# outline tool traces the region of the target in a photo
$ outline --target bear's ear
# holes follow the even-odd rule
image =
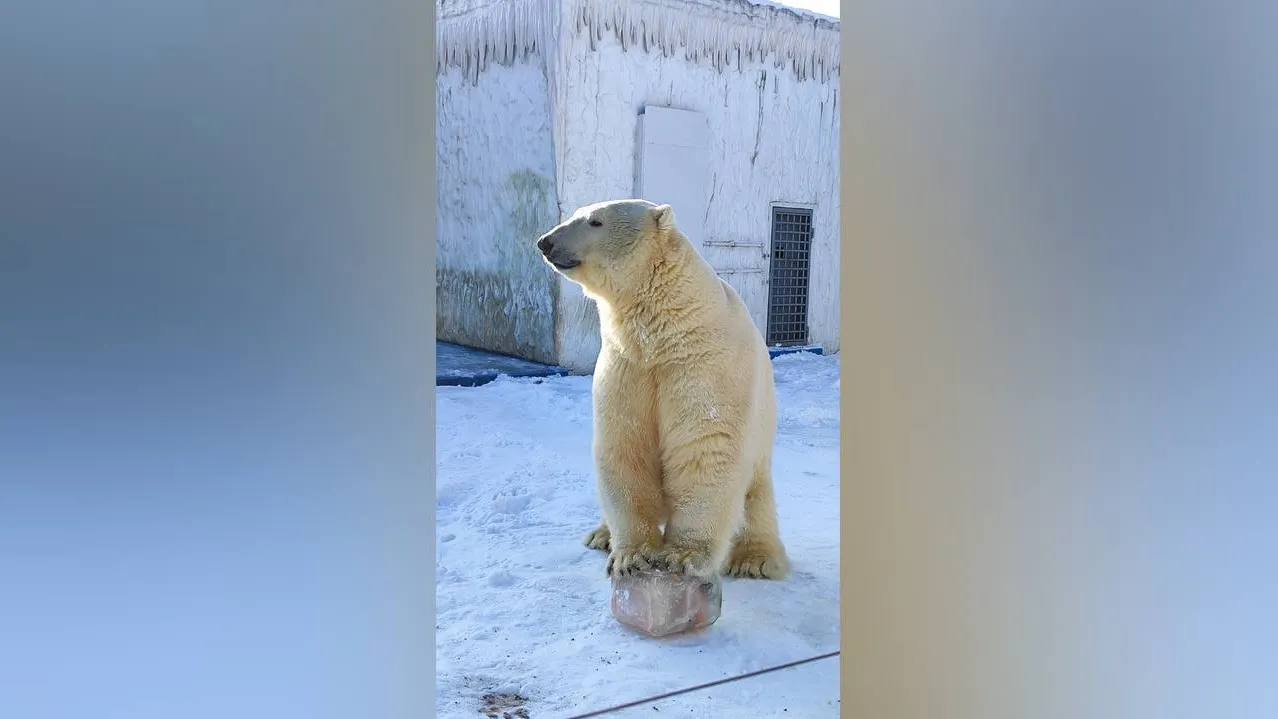
[[[672,207],[667,204],[661,204],[651,210],[652,215],[659,230],[664,231],[668,231],[674,227],[674,212]]]

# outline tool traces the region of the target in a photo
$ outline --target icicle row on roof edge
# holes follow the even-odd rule
[[[558,15],[554,6],[561,0],[490,0],[486,2],[448,3],[459,8],[446,11],[441,8],[437,25],[437,75],[451,68],[459,69],[472,83],[477,83],[479,75],[493,62],[506,66],[538,54],[544,59],[558,34]]]
[[[657,52],[666,57],[681,55],[690,62],[708,61],[719,73],[731,67],[744,71],[746,63],[771,61],[777,70],[789,67],[799,81],[811,79],[825,82],[840,73],[839,27],[837,23],[805,16],[773,6],[756,4],[743,0],[565,0],[570,32],[587,35],[593,50],[606,34],[611,34],[627,52],[635,46],[646,52]]]
[[[507,0],[459,2],[460,9],[442,13],[437,28],[437,74],[455,67],[474,83],[491,62],[507,65],[535,54],[547,60],[557,44],[561,2],[566,14],[569,32],[588,35],[592,49],[609,33],[628,51],[635,48],[669,57],[681,55],[690,62],[708,61],[719,73],[731,67],[744,71],[746,63],[771,61],[778,70],[788,67],[800,81],[812,79],[824,82],[840,74],[839,25],[745,0]]]

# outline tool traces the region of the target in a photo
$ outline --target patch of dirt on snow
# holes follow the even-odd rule
[[[493,719],[529,719],[529,715],[525,706],[527,699],[516,693],[510,693],[494,694],[490,693],[482,696],[483,706],[480,710],[484,715]]]

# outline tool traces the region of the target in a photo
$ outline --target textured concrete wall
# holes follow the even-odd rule
[[[437,212],[437,334],[443,340],[550,363],[557,361],[554,340],[554,298],[556,283],[534,247],[536,237],[557,222],[554,157],[551,142],[549,93],[541,59],[531,55],[508,64],[493,63],[472,77],[457,69],[447,69],[438,76],[437,150],[438,201]]]

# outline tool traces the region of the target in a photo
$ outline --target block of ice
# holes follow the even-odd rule
[[[646,635],[657,638],[702,629],[714,623],[720,617],[722,597],[721,586],[718,581],[710,581],[658,571],[651,571],[612,580],[611,610],[614,616],[621,624]]]

